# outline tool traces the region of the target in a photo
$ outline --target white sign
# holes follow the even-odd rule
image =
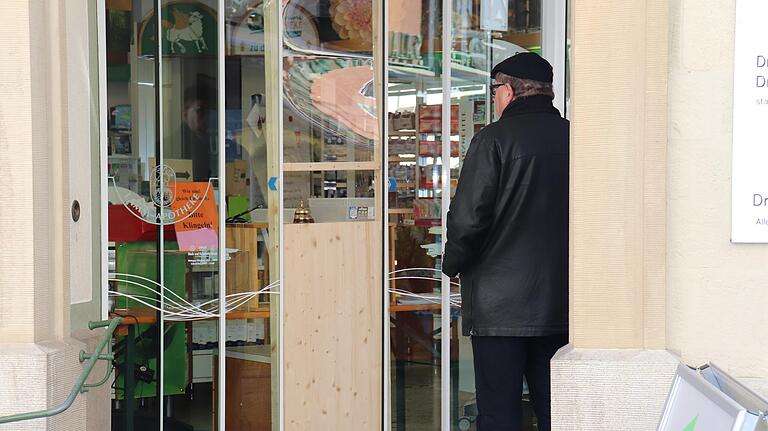
[[[765,127],[768,122],[768,0],[738,0],[736,10],[733,123],[732,206],[732,242],[741,243],[768,243],[768,138]]]
[[[508,12],[509,11],[508,0],[481,0],[481,29],[487,31],[500,31],[504,32],[508,31],[508,21],[509,17]],[[471,17],[471,12],[467,15]]]

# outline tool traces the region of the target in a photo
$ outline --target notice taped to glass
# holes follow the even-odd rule
[[[764,0],[738,0],[736,15],[734,70],[732,193],[732,229],[731,240],[735,243],[768,243],[768,150],[768,136],[765,131],[765,127],[768,122],[768,2]]]

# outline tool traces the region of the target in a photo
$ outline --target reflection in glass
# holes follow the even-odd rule
[[[283,123],[283,157],[286,164],[283,189],[285,208],[295,208],[304,201],[316,222],[326,222],[375,219],[376,209],[373,192],[378,174],[376,148],[379,126],[374,88],[373,27],[373,0],[336,0],[314,1],[288,0],[284,5],[283,89],[285,101]]]
[[[270,201],[269,177],[278,175],[270,170],[270,160],[277,160],[277,140],[268,140],[268,129],[273,123],[268,121],[268,109],[276,102],[277,88],[268,89],[265,32],[270,23],[266,20],[275,19],[261,1],[226,0],[225,5],[226,92],[225,96],[226,134],[226,203],[227,207],[226,236],[227,259],[226,266],[226,292],[228,305],[226,314],[227,336],[224,361],[226,369],[225,420],[227,430],[270,431],[277,428],[278,406],[278,341],[279,309],[276,295],[279,291],[278,240],[279,231],[275,211],[270,216]]]
[[[491,77],[489,73],[493,66],[518,52],[529,51],[541,53],[541,0],[510,0],[507,9],[481,11],[477,2],[455,0],[454,7],[451,66],[451,117],[452,123],[451,150],[451,195],[455,190],[463,159],[467,152],[473,136],[491,121],[492,99],[488,87]],[[469,337],[460,336],[451,347],[451,415],[452,427],[461,430],[476,430],[477,413],[472,348]],[[459,279],[451,281],[452,297],[456,299],[452,305],[452,333],[460,334],[461,328]],[[527,388],[523,387],[525,430],[535,430],[535,419],[529,404]],[[483,21],[483,13],[494,19]],[[488,29],[491,20],[494,26]]]
[[[115,429],[156,428],[162,420],[165,429],[213,430],[216,419],[216,385],[212,358],[218,347],[219,288],[218,283],[219,263],[218,174],[217,10],[202,3],[163,0],[159,15],[154,8],[155,2],[138,2],[107,2],[107,99],[110,111],[109,134],[109,237],[114,270],[111,274],[112,312],[126,319],[117,339],[114,422]]]
[[[154,57],[141,55],[135,35],[140,34],[146,23],[153,15],[154,9],[150,5],[143,11],[132,10],[131,5],[110,2],[106,8],[107,98],[108,119],[107,166],[110,311],[114,315],[124,316],[127,324],[120,328],[114,341],[115,365],[112,418],[115,429],[126,429],[132,426],[154,426],[160,422],[160,388],[158,374],[162,337],[169,337],[168,345],[173,345],[177,333],[161,333],[156,310],[161,295],[158,259],[160,205],[156,205],[149,187],[152,168],[150,159],[156,157],[156,100],[155,89],[156,63]],[[167,285],[168,292],[182,293],[184,284]],[[166,391],[173,392],[176,388],[167,387]]]
[[[183,424],[194,429],[213,429],[216,422],[217,384],[213,364],[220,343],[218,325],[220,287],[219,280],[220,251],[218,245],[221,223],[218,219],[219,194],[218,169],[218,75],[217,10],[204,4],[164,0],[160,19],[161,79],[162,166],[175,172],[175,183],[168,188],[174,191],[172,209],[177,217],[187,211],[192,212],[187,220],[173,219],[178,251],[164,249],[165,283],[178,277],[184,280],[185,290],[181,296],[194,307],[215,311],[211,317],[176,323],[174,316],[163,313],[166,328],[184,334],[177,356],[169,344],[165,345],[163,380],[174,381],[185,390],[164,394],[165,422]]]
[[[442,8],[437,2],[396,0],[388,6],[389,71],[387,92],[388,102],[388,175],[390,184],[388,201],[390,318],[391,374],[391,425],[393,430],[439,430],[441,421],[441,342],[452,334],[442,332],[440,257],[442,253],[441,188],[442,144],[445,140],[441,133],[442,113],[440,90],[442,86],[441,54]]]
[[[450,359],[442,363],[450,365],[449,401],[451,429],[475,430],[477,417],[471,345],[468,337],[460,336],[460,298],[459,279],[441,284],[440,263],[443,230],[441,220],[444,203],[442,178],[443,164],[448,164],[450,183],[447,188],[453,196],[463,161],[473,136],[491,120],[490,71],[492,66],[519,51],[541,51],[541,1],[482,2],[473,0],[451,0],[450,82],[444,82],[442,42],[442,2],[426,0],[415,2],[392,0],[389,5],[388,52],[388,149],[390,256],[390,284],[392,320],[392,429],[438,429],[440,421],[439,348],[430,368],[434,379],[424,379],[416,352],[423,347],[425,337],[440,340],[451,338]],[[450,289],[450,316],[451,328],[444,336],[437,328],[439,322],[441,289]],[[450,135],[443,137],[443,93],[450,90]],[[424,422],[419,419],[434,414],[434,421]],[[417,406],[404,402],[418,396]]]
[[[357,55],[370,57],[373,47],[373,29],[372,20],[373,2],[369,0],[285,0],[283,9],[284,29],[284,42],[286,47],[297,53],[327,55],[336,53],[351,56]]]
[[[370,59],[319,58],[305,59],[295,55],[286,59],[284,66],[287,78],[285,82],[286,113],[287,117],[284,123],[288,129],[285,138],[285,162],[312,162],[369,161],[373,159],[373,142],[378,125],[375,113],[375,100],[372,87],[373,73]]]

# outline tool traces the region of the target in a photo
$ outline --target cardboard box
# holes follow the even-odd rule
[[[226,164],[226,191],[227,195],[233,195],[248,196],[249,191],[249,183],[248,166],[247,161],[241,160],[236,160]]]

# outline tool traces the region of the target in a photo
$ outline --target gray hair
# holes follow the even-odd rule
[[[515,98],[520,98],[539,95],[547,96],[554,99],[554,93],[552,83],[527,79],[520,79],[500,72],[497,73],[495,78],[498,83],[510,84],[514,92]]]

